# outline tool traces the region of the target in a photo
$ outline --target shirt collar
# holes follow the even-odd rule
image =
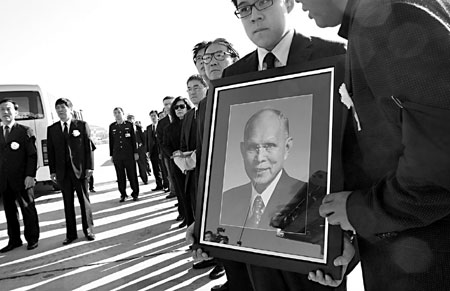
[[[15,121],[13,119],[10,124],[8,126],[10,130],[11,130],[14,125],[15,125]],[[3,126],[3,131],[5,129],[6,125],[5,123]]]
[[[65,121],[67,124],[68,130],[70,129],[71,119],[70,117],[67,121]],[[64,131],[64,121],[60,120],[61,127]]]
[[[254,200],[258,194],[259,195],[260,195],[263,200],[265,207],[267,207],[267,206],[276,186],[278,183],[281,177],[283,170],[281,170],[277,175],[275,178],[264,191],[260,194],[257,192],[253,184],[252,185],[252,191],[251,202],[250,207],[252,207]],[[253,214],[253,212],[251,208],[249,212],[249,217]]]
[[[293,38],[294,34],[294,30],[290,29],[275,47],[271,52],[273,53],[276,58],[275,63],[275,67],[282,67],[287,65],[288,55],[289,57],[289,52]],[[258,70],[263,70],[264,66],[263,62],[264,58],[269,51],[263,48],[257,47],[258,61]]]

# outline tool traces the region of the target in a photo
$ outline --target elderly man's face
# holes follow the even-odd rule
[[[333,27],[341,24],[344,13],[348,0],[296,0],[297,3],[301,3],[303,11],[309,11],[309,18],[314,19],[317,26],[322,28],[329,27]]]
[[[206,96],[207,88],[198,80],[193,79],[188,82],[187,86],[187,90],[189,97],[190,101],[195,105],[197,106],[200,101]]]
[[[243,157],[245,169],[248,176],[251,180],[256,190],[260,193],[266,189],[284,166],[284,162],[287,158],[292,144],[292,138],[288,136],[284,127],[277,115],[272,112],[264,112],[257,116],[249,126],[248,135],[245,140],[241,144],[241,153]]]
[[[205,65],[206,75],[211,80],[221,79],[223,70],[229,66],[234,62],[232,57],[228,53],[227,47],[221,44],[214,43],[209,46],[204,54],[209,54],[212,56],[211,61],[207,64],[203,64]],[[218,52],[225,52],[226,54],[224,60],[218,60],[212,55]]]

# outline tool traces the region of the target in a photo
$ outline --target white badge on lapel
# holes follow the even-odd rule
[[[339,92],[341,96],[341,101],[347,108],[352,110],[353,116],[357,124],[357,128],[360,132],[362,128],[361,127],[358,115],[357,114],[353,101],[350,96],[347,90],[345,83],[342,83],[339,89]]]
[[[18,148],[19,150],[20,144],[16,142],[12,142],[10,146],[12,150],[17,150]]]
[[[80,135],[80,131],[78,130],[74,130],[72,134],[74,137],[78,137]]]

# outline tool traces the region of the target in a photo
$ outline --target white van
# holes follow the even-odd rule
[[[56,98],[44,91],[37,85],[0,85],[0,100],[5,99],[11,99],[17,103],[19,107],[18,114],[16,121],[21,124],[31,127],[36,135],[36,144],[38,155],[38,167],[36,175],[36,180],[39,182],[50,182],[50,174],[48,166],[47,141],[46,132],[47,134],[47,127],[58,120],[54,105],[56,100]],[[81,109],[80,111],[74,111],[74,119],[82,119]]]

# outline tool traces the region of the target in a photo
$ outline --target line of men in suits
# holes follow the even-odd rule
[[[343,266],[342,278],[333,278],[319,270],[304,275],[226,260],[222,260],[225,266],[228,281],[222,286],[216,286],[211,290],[345,290],[345,276],[360,258],[362,266],[365,290],[448,290],[450,286],[446,273],[450,264],[448,237],[450,211],[448,205],[450,195],[450,157],[448,149],[450,145],[450,104],[448,100],[449,84],[450,0],[425,1],[421,0],[296,0],[320,28],[341,25],[339,35],[348,40],[348,47],[344,86],[341,93],[352,101],[344,123],[342,160],[344,165],[344,191],[326,195],[318,212],[330,222],[356,234],[351,241],[348,235],[343,235],[343,254],[333,260],[335,266]],[[236,9],[235,14],[240,20],[249,39],[257,46],[256,50],[223,70],[215,70],[216,77],[208,75],[211,60],[224,60],[223,53],[233,54],[228,50],[209,43],[202,55],[196,55],[194,61],[198,67],[204,65],[206,76],[212,79],[280,67],[305,64],[309,61],[346,53],[345,46],[313,37],[303,36],[289,27],[288,16],[294,5],[294,0],[232,0]],[[196,155],[200,156],[206,99],[198,104],[199,141]],[[203,260],[209,257],[200,248],[193,252],[194,259]],[[192,223],[186,235],[188,241],[195,242]],[[359,255],[355,257],[356,248]]]
[[[39,222],[34,200],[34,190],[37,165],[36,137],[30,127],[17,123],[15,119],[18,113],[19,107],[12,99],[5,99],[0,101],[0,116],[2,123],[2,133],[0,137],[0,193],[3,199],[9,238],[7,246],[0,250],[1,254],[22,246],[16,201],[19,205],[23,216],[25,238],[28,243],[27,249],[32,250],[38,247],[39,235]],[[50,173],[51,180],[58,185],[62,192],[66,225],[66,238],[62,245],[70,244],[78,238],[74,202],[74,192],[77,193],[80,208],[83,232],[87,240],[91,241],[95,239],[93,218],[89,199],[88,182],[93,173],[94,165],[93,152],[95,147],[90,138],[90,130],[87,123],[73,118],[72,103],[68,98],[59,98],[55,103],[55,108],[60,121],[47,127],[47,148]]]

